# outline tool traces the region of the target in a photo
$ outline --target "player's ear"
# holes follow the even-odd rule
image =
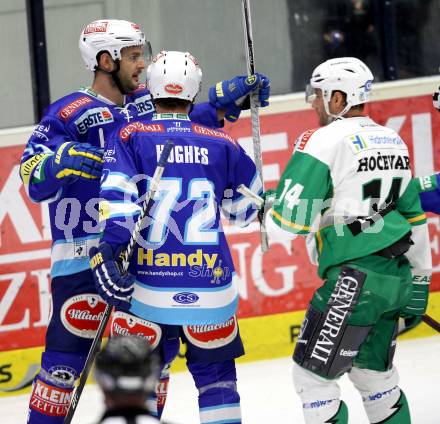
[[[98,64],[98,68],[108,72],[110,72],[114,69],[115,65],[114,61],[110,54],[108,52],[104,51],[99,53],[97,59]]]
[[[333,100],[337,106],[343,104],[344,98],[343,94],[339,91],[338,92],[337,90],[332,93]]]
[[[342,110],[346,105],[346,95],[340,91],[336,90],[332,93],[331,101],[332,101],[334,106],[339,109]]]

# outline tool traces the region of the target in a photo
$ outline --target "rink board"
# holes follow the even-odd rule
[[[244,342],[246,354],[238,360],[243,362],[284,357],[292,354],[299,330],[305,311],[298,311],[251,318],[246,318],[239,320],[240,331]],[[38,347],[0,353],[0,364],[4,364],[0,367],[0,378],[4,379],[10,376],[10,380],[0,384],[1,391],[8,390],[8,392],[0,392],[0,396],[14,395],[29,392],[32,375],[37,371],[42,348]],[[438,335],[431,327],[423,323],[417,327],[400,336],[398,340],[427,337]],[[440,322],[440,292],[431,293],[427,314]],[[185,370],[184,349],[173,365],[172,370],[174,372]],[[16,386],[27,381],[26,387],[20,389]]]
[[[0,170],[0,226],[0,395],[9,389],[13,395],[25,391],[21,386],[31,381],[33,373],[38,365],[50,311],[50,232],[46,205],[32,204],[27,198],[18,175],[18,164],[29,129],[0,131],[0,151],[3,165]],[[315,267],[309,263],[302,238],[289,243],[272,243],[270,251],[262,256],[258,223],[254,223],[244,230],[225,226],[239,281],[240,305],[238,315],[247,354],[242,360],[255,360],[290,355],[306,306],[314,291],[320,284]],[[376,101],[368,105],[368,112],[372,118],[397,130],[409,145],[415,175],[425,175],[440,167],[440,155],[433,154],[440,148],[440,114],[433,110],[430,93],[438,86],[438,80],[425,79],[423,85],[395,82],[392,96],[381,95],[380,83]],[[318,126],[314,112],[305,108],[301,95],[280,96],[270,109],[261,114],[263,169],[267,189],[274,187],[289,158],[295,138],[305,130]],[[432,292],[440,291],[440,217],[430,216],[429,223],[434,269]],[[227,131],[251,152],[252,147],[250,118],[245,117],[233,126],[228,124]],[[423,324],[403,337],[419,337],[434,333]],[[433,316],[440,320],[438,293],[433,293],[430,308]],[[175,369],[183,369],[183,360],[178,360]]]

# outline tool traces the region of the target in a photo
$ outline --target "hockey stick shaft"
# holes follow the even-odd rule
[[[141,213],[137,221],[124,255],[123,268],[123,272],[127,271],[129,266],[130,260],[134,252],[137,240],[142,228],[142,220],[146,217],[154,202],[153,199],[156,192],[165,168],[166,162],[174,144],[170,139],[165,145],[150,183],[150,189],[148,192],[144,201]]]
[[[423,314],[425,315],[422,315],[422,321],[438,332],[440,332],[440,323],[428,315],[427,314]]]
[[[169,139],[162,152],[158,163],[150,183],[150,189],[146,195],[140,215],[137,221],[126,250],[124,253],[124,258],[122,266],[123,272],[127,271],[132,256],[136,245],[136,242],[142,228],[142,221],[148,214],[153,204],[153,199],[163,173],[165,166],[167,160],[174,143]],[[70,424],[89,375],[96,356],[100,349],[103,335],[110,318],[113,309],[112,305],[107,304],[95,336],[91,346],[82,372],[77,386],[72,396],[67,415],[64,420],[64,424]]]
[[[262,168],[261,138],[259,117],[257,100],[254,93],[250,97],[250,104],[252,128],[253,147],[254,155],[254,161],[264,189],[264,184]],[[242,0],[243,21],[247,67],[248,76],[255,74],[254,48],[250,7],[250,0]],[[268,251],[268,243],[267,236],[263,223],[261,226],[261,247],[263,252]]]
[[[82,372],[77,386],[72,395],[72,396],[67,414],[64,420],[64,424],[70,424],[77,407],[80,398],[96,356],[100,349],[102,338],[112,312],[112,306],[107,304],[98,328],[86,359],[83,371]]]

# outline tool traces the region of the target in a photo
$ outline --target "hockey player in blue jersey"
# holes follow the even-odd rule
[[[234,190],[242,183],[261,195],[262,187],[254,163],[234,139],[222,131],[197,124],[188,115],[201,83],[201,71],[194,57],[188,53],[167,51],[159,53],[147,70],[147,81],[157,112],[149,122],[143,119],[124,126],[109,140],[101,185],[100,213],[105,227],[100,245],[91,249],[91,263],[98,291],[105,301],[117,307],[111,326],[111,335],[134,334],[147,338],[161,356],[163,389],[166,384],[170,365],[178,353],[181,339],[186,345],[187,364],[199,393],[200,423],[241,423],[240,399],[236,386],[235,358],[244,354],[235,316],[238,300],[237,278],[220,219],[220,212],[233,223],[243,227],[255,219],[257,212],[251,201]],[[128,273],[120,274],[116,263],[119,251],[125,248],[140,211],[143,198],[149,186],[148,177],[152,175],[164,145],[170,137],[175,143],[156,194],[154,207],[145,221]]]
[[[440,173],[436,173],[434,174],[415,178],[415,182],[418,190],[423,210],[427,212],[431,212],[436,214],[440,214]]]
[[[440,173],[436,173],[434,174],[416,178],[416,184],[419,191],[420,198],[422,207],[426,212],[430,212],[440,214]],[[434,108],[440,112],[440,100],[439,95],[440,87],[433,95],[433,104]]]
[[[89,267],[89,248],[98,244],[99,229],[97,224],[99,185],[103,162],[103,144],[115,126],[133,121],[137,117],[150,118],[154,110],[150,92],[139,84],[140,75],[149,59],[151,48],[139,26],[130,22],[118,20],[99,20],[89,24],[82,31],[79,42],[80,51],[88,69],[95,73],[92,87],[81,89],[62,98],[49,106],[42,120],[35,128],[25,148],[20,169],[20,174],[29,197],[35,202],[48,201],[53,243],[51,265],[52,314],[46,336],[46,345],[42,358],[41,369],[35,380],[30,402],[28,423],[61,424],[67,411],[74,383],[81,371],[105,304],[97,295]],[[212,127],[220,127],[223,116],[235,120],[243,98],[257,88],[262,105],[266,104],[269,93],[268,80],[258,74],[254,80],[238,77],[219,83],[220,90],[211,89],[210,102],[194,106],[190,116],[196,121]]]
[[[431,212],[436,214],[440,214],[440,173],[436,173],[414,178],[412,182],[414,183],[419,194],[422,208],[425,212]],[[409,330],[415,327],[422,322],[422,317],[415,315],[411,317],[401,318],[399,325],[399,332],[401,333]],[[439,89],[433,93],[433,104],[434,108],[440,111]]]

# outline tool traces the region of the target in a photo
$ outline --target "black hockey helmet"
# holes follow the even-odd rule
[[[116,336],[109,339],[106,346],[97,356],[95,366],[95,379],[105,393],[120,394],[148,394],[154,391],[157,383],[159,367],[159,360],[156,354],[152,353],[151,347],[147,341],[139,337],[131,336]]]

